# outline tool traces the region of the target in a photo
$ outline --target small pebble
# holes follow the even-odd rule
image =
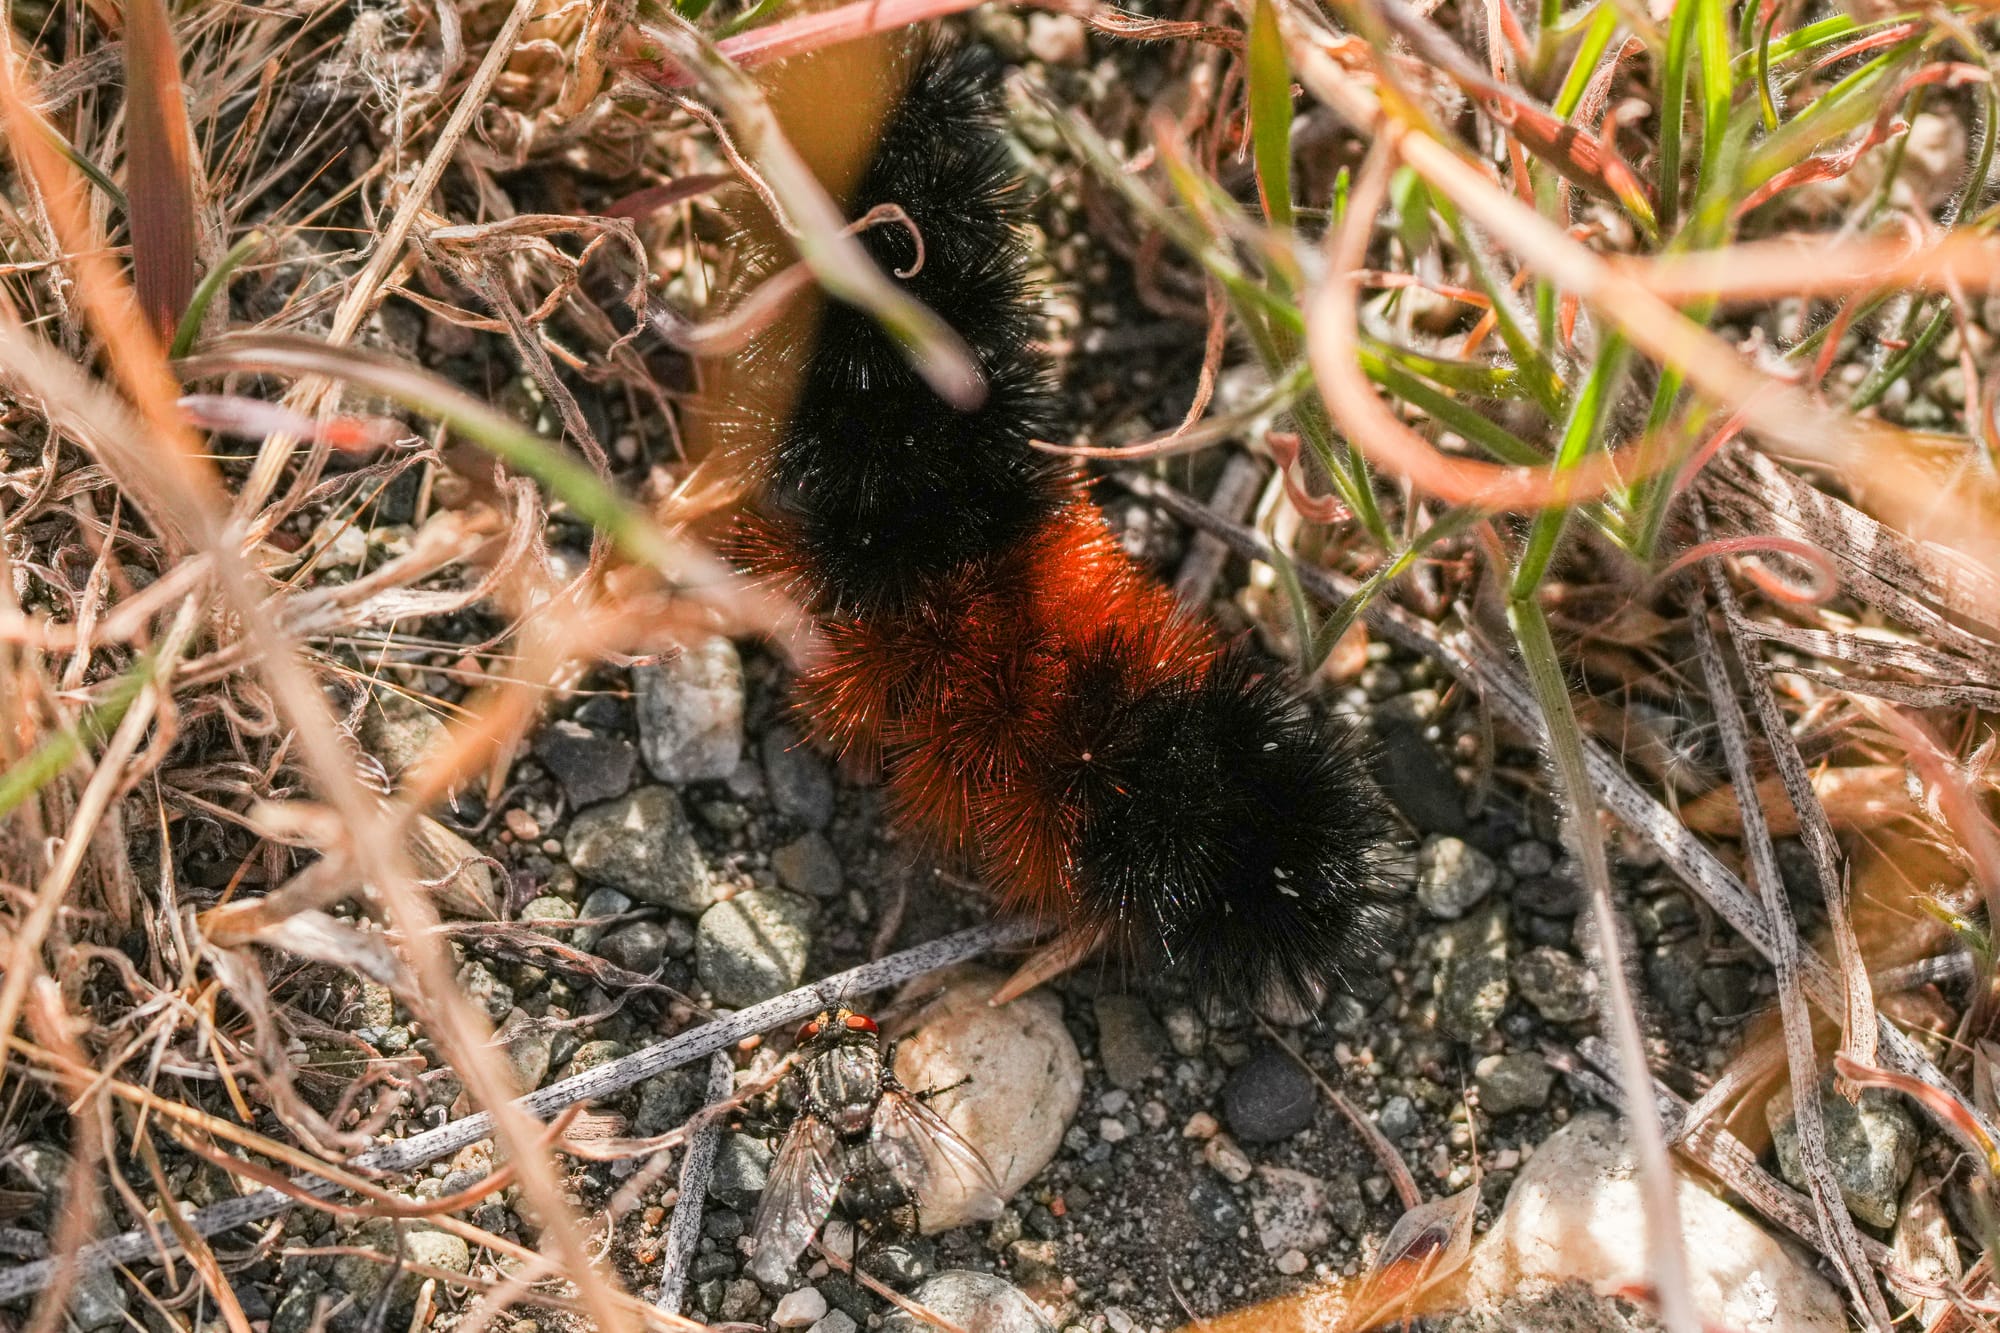
[[[584,878],[617,888],[638,901],[685,912],[699,912],[714,902],[718,891],[677,793],[666,787],[646,785],[619,799],[582,811],[571,820],[564,844],[569,864]]]
[[[1279,1256],[1273,1265],[1279,1273],[1289,1276],[1294,1276],[1304,1271],[1308,1262],[1304,1253],[1297,1249],[1289,1249]]]
[[[815,1323],[828,1313],[828,1304],[825,1297],[814,1287],[804,1287],[788,1293],[779,1300],[772,1316],[772,1322],[778,1328],[785,1329],[806,1327]]]
[[[961,1270],[947,1270],[927,1280],[910,1295],[914,1303],[957,1324],[986,1333],[1056,1333],[1055,1327],[1028,1296],[1003,1280],[990,1274]],[[886,1333],[916,1333],[929,1328],[906,1313],[897,1310],[882,1324]]]
[[[743,1008],[798,986],[802,978],[811,945],[812,905],[800,897],[777,890],[749,890],[703,912],[696,933],[697,972],[702,983],[720,1003]]]
[[[835,1309],[829,1312],[809,1328],[808,1333],[858,1333],[859,1327],[853,1318],[844,1311]]]
[[[1291,1137],[1311,1124],[1317,1107],[1317,1091],[1309,1075],[1276,1047],[1266,1046],[1231,1073],[1222,1093],[1224,1115],[1234,1136],[1247,1143],[1275,1142]]]
[[[1198,1111],[1191,1116],[1180,1131],[1185,1139],[1206,1140],[1214,1137],[1220,1130],[1220,1124],[1214,1116],[1206,1111]]]
[[[516,838],[525,843],[531,843],[541,838],[541,828],[538,822],[529,812],[519,807],[512,807],[505,812],[503,820],[508,830]]]
[[[1028,17],[1026,45],[1030,54],[1047,65],[1082,66],[1087,58],[1087,31],[1082,21],[1070,15],[1035,12]]]
[[[828,899],[838,896],[842,888],[842,868],[834,849],[822,833],[813,831],[776,849],[771,856],[772,867],[784,887],[815,898]]]
[[[572,809],[579,809],[615,798],[630,790],[639,758],[631,743],[621,738],[601,735],[576,720],[559,720],[545,727],[535,740],[534,754],[558,781]]]
[[[1383,1134],[1393,1142],[1404,1142],[1419,1129],[1421,1122],[1413,1102],[1408,1096],[1397,1095],[1388,1099],[1377,1114],[1377,1124]]]
[[[1203,1157],[1208,1166],[1224,1179],[1233,1184],[1240,1184],[1248,1180],[1254,1169],[1250,1160],[1228,1135],[1219,1133],[1207,1141],[1203,1150]]]
[[[743,747],[744,684],[741,660],[731,641],[714,636],[692,645],[663,664],[635,668],[632,673],[640,747],[647,768],[658,781],[675,784],[726,779],[738,769]]]
[[[835,792],[832,778],[825,762],[789,727],[777,726],[766,732],[761,744],[761,754],[772,803],[780,813],[813,830],[824,829],[832,818]]]
[[[1055,1155],[1081,1103],[1083,1062],[1063,1021],[1061,1003],[1044,989],[997,1008],[985,1002],[1005,977],[988,969],[966,966],[914,982],[909,995],[933,995],[942,985],[944,996],[928,1010],[923,1027],[899,1045],[895,1071],[905,1086],[917,1090],[957,1087],[933,1103],[934,1109],[985,1157],[999,1179],[1005,1199],[1024,1187]],[[954,1180],[941,1180],[919,1196],[920,1214],[927,1233],[993,1217]]]
[[[1486,897],[1498,882],[1498,868],[1484,853],[1456,837],[1434,837],[1426,840],[1418,855],[1417,895],[1420,903],[1434,918],[1456,920]]]
[[[1554,1081],[1555,1074],[1541,1057],[1527,1054],[1505,1054],[1484,1057],[1474,1068],[1481,1109],[1492,1115],[1500,1115],[1538,1108],[1546,1104]]]

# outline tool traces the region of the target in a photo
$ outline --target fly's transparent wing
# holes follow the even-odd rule
[[[927,1105],[898,1088],[884,1093],[873,1116],[871,1141],[875,1153],[899,1183],[915,1197],[933,1189],[953,1190],[964,1196],[967,1214],[982,1221],[997,1217],[1004,1205],[1001,1186],[982,1154]]]
[[[833,1208],[841,1185],[838,1141],[831,1127],[813,1115],[802,1115],[789,1130],[770,1173],[751,1228],[755,1248],[749,1269],[756,1278],[774,1286],[788,1279],[795,1260],[804,1251]]]

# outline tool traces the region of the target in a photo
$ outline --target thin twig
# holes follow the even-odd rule
[[[1020,924],[983,926],[919,946],[797,989],[519,1098],[510,1109],[544,1121],[574,1103],[606,1097],[663,1071],[685,1065],[757,1033],[803,1019],[844,998],[897,985],[917,975],[1033,938],[1034,928]],[[360,1155],[346,1165],[353,1170],[407,1172],[493,1135],[494,1114],[484,1111]],[[197,1235],[212,1235],[285,1212],[295,1200],[274,1188],[199,1209],[188,1221]],[[145,1232],[134,1231],[90,1245],[75,1256],[79,1275],[144,1258],[154,1250]],[[0,1271],[0,1302],[38,1291],[53,1276],[56,1260],[47,1260]],[[308,1195],[323,1199],[337,1187],[320,1177],[302,1176],[292,1182]]]
[[[702,1212],[721,1131],[720,1105],[729,1102],[734,1080],[734,1062],[726,1048],[712,1053],[702,1121],[692,1134],[677,1183],[677,1197],[667,1240],[659,1290],[654,1304],[671,1315],[681,1313],[689,1266],[700,1236]]]

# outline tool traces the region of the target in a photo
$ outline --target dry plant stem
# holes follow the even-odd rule
[[[1328,53],[1342,42],[1301,7],[1280,5],[1293,70],[1307,89],[1366,137],[1392,145],[1398,158],[1474,220],[1525,267],[1588,304],[1598,317],[1657,363],[1679,369],[1691,387],[1742,416],[1747,431],[1825,465],[1868,478],[1879,487],[1880,506],[1896,523],[1921,525],[1930,537],[1992,571],[2000,571],[2000,536],[1971,490],[1941,494],[1926,483],[1921,469],[1904,464],[1912,449],[1907,434],[1880,422],[1853,417],[1759,371],[1725,341],[1682,314],[1628,269],[1611,264],[1519,200],[1453,148],[1394,115],[1365,79],[1346,69]],[[1336,323],[1312,330],[1311,357],[1335,413],[1352,411],[1360,400],[1333,390],[1355,376],[1327,340],[1352,337]],[[1590,493],[1586,481],[1609,455],[1593,455],[1570,473],[1573,499]],[[1378,416],[1397,424],[1377,403]]]
[[[491,87],[512,57],[519,32],[535,9],[535,0],[516,0],[396,209],[375,239],[375,246],[362,272],[353,280],[335,313],[327,340],[339,346],[350,341],[374,307],[382,286],[402,257],[409,232],[426,207],[475,117],[487,106]],[[242,522],[257,514],[256,532],[269,532],[286,514],[285,506],[264,509],[298,441],[287,434],[267,438],[237,499],[234,513]],[[315,380],[295,386],[286,403],[309,415],[317,414],[333,387],[330,381]]]
[[[1372,1119],[1364,1115],[1295,1050],[1261,1015],[1253,1015],[1268,1039],[1308,1076],[1364,1140],[1390,1179],[1405,1210],[1417,1208],[1423,1200],[1413,1176],[1401,1154]]]
[[[1875,1006],[1866,960],[1853,926],[1847,878],[1825,808],[1818,799],[1796,741],[1779,708],[1759,651],[1738,630],[1746,621],[1718,562],[1710,562],[1708,569],[1711,590],[1724,617],[1761,730],[1798,821],[1800,834],[1812,857],[1829,918],[1839,970],[1848,1000],[1842,1022],[1842,1051],[1857,1062],[1871,1065],[1876,1062]],[[1698,502],[1692,507],[1704,536],[1707,523]],[[1765,888],[1766,909],[1771,911],[1771,892]]]
[[[593,1268],[574,1220],[563,1205],[553,1163],[531,1153],[533,1124],[508,1107],[508,1076],[489,1044],[490,1030],[457,988],[451,958],[432,935],[437,916],[409,866],[402,826],[361,783],[320,688],[299,659],[296,646],[277,626],[264,583],[244,558],[240,531],[229,521],[221,481],[188,432],[176,407],[178,389],[124,279],[105,254],[89,217],[78,207],[83,188],[75,170],[29,125],[11,59],[0,59],[0,111],[10,131],[8,142],[40,189],[59,239],[76,259],[76,291],[142,421],[67,358],[17,326],[0,322],[0,372],[42,399],[45,411],[88,444],[108,469],[161,524],[179,533],[187,548],[210,556],[219,587],[280,714],[291,725],[300,759],[349,834],[349,850],[404,939],[418,987],[416,1002],[474,1099],[495,1109],[495,1134],[518,1155],[523,1194],[545,1221],[547,1239],[570,1273],[583,1283],[583,1298],[605,1333],[624,1333],[630,1323],[609,1295],[612,1284],[582,1280]]]
[[[678,1181],[678,1193],[667,1240],[656,1307],[674,1315],[681,1312],[690,1263],[700,1237],[702,1210],[721,1132],[720,1106],[729,1102],[733,1087],[734,1063],[727,1048],[712,1054],[701,1122],[689,1140]]]
[[[1586,739],[1585,750],[1592,787],[1604,808],[1655,847],[1680,879],[1769,960],[1777,949],[1762,906],[1714,852],[1630,776],[1617,757],[1599,743]],[[1387,640],[1433,661],[1478,693],[1497,717],[1539,742],[1539,713],[1527,687],[1510,668],[1465,632],[1441,638],[1431,626],[1384,599],[1376,597],[1361,614]],[[1877,1013],[1874,1019],[1882,1064],[1924,1082],[1952,1101],[1989,1142],[2000,1141],[2000,1133],[1900,1030]],[[1272,556],[1260,533],[1222,521],[1191,498],[1147,476],[1121,475],[1121,483],[1191,525],[1220,535],[1243,558],[1268,562]],[[1838,1017],[1846,1012],[1846,989],[1818,955],[1808,950],[1801,955],[1801,979],[1807,996],[1822,1011]],[[1303,588],[1329,606],[1338,606],[1360,589],[1356,582],[1324,569],[1302,565],[1295,570]],[[1946,1119],[1941,1124],[1979,1161],[1987,1160],[1988,1147]]]
[[[506,1108],[521,1117],[545,1120],[576,1103],[608,1096],[659,1073],[729,1048],[749,1036],[804,1019],[851,996],[896,986],[911,978],[994,949],[1025,942],[1034,932],[1026,925],[983,926],[909,949],[782,995],[519,1098]],[[353,1171],[398,1172],[412,1170],[494,1134],[494,1113],[484,1111],[360,1155],[345,1165]],[[285,1212],[295,1201],[282,1191],[267,1189],[201,1209],[188,1220],[198,1234],[211,1235]],[[134,1231],[88,1246],[76,1256],[79,1274],[146,1258],[154,1250],[145,1233]],[[0,1271],[0,1302],[36,1291],[46,1284],[57,1265],[53,1259]],[[323,1178],[302,1175],[292,1183],[313,1198],[328,1198],[339,1188]]]
[[[1800,982],[1801,946],[1752,772],[1746,721],[1720,649],[1709,623],[1708,601],[1696,589],[1687,616],[1731,779],[1737,791],[1744,843],[1776,947],[1772,956],[1800,1155],[1827,1255],[1839,1272],[1855,1306],[1870,1329],[1886,1333],[1891,1318],[1859,1248],[1859,1237],[1845,1204],[1828,1153],[1811,1016]],[[1720,583],[1719,573],[1711,564],[1710,573]]]

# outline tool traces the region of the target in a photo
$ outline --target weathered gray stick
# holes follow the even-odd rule
[[[573,1104],[607,1096],[663,1071],[685,1065],[769,1029],[802,1020],[845,997],[897,985],[913,977],[1032,937],[1036,930],[1025,923],[982,926],[886,957],[779,996],[523,1096],[514,1105],[544,1121]],[[492,1135],[492,1115],[482,1112],[361,1154],[346,1164],[353,1171],[399,1172],[412,1170]],[[212,1235],[283,1213],[297,1202],[292,1196],[273,1187],[197,1210],[188,1220],[198,1235]],[[133,1231],[86,1246],[75,1258],[79,1275],[156,1254],[156,1245],[144,1231]],[[0,1302],[41,1290],[55,1271],[58,1260],[50,1259],[0,1270]],[[294,1187],[316,1198],[329,1198],[341,1192],[337,1182],[306,1174],[292,1180]]]

